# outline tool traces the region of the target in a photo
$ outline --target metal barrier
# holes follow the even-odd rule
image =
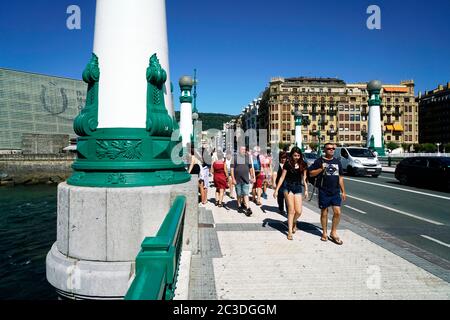
[[[410,157],[425,157],[430,156],[434,157],[438,156],[443,157],[449,157],[450,155],[450,154],[446,153],[403,153],[399,154],[395,154],[389,155],[384,157],[378,156],[378,159],[383,166],[394,167],[402,160],[405,158]]]
[[[178,196],[175,200],[171,208],[159,230],[156,237],[149,237],[144,240],[141,246],[141,250],[136,258],[136,275],[125,297],[125,300],[169,300],[173,299],[177,278],[182,242],[183,228],[186,205],[186,196]]]

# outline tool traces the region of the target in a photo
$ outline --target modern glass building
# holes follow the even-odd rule
[[[85,105],[87,85],[84,81],[11,70],[0,68],[0,150],[18,150],[22,148],[22,134],[26,133],[43,134],[58,134],[76,136],[73,130],[73,121]]]

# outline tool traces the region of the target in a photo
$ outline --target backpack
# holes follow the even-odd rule
[[[256,159],[256,162],[253,158],[253,165],[255,172],[261,171],[261,165],[260,156],[259,153]]]

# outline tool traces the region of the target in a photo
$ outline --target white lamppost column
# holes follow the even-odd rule
[[[180,79],[179,83],[181,91],[180,102],[181,103],[180,110],[180,131],[182,138],[182,143],[184,148],[192,142],[191,138],[193,134],[193,123],[192,112],[193,114],[192,106],[193,98],[191,93],[194,82],[192,78],[188,76],[184,76]]]
[[[367,147],[378,153],[378,155],[383,156],[385,155],[383,138],[382,136],[381,113],[380,109],[382,99],[381,101],[380,95],[382,87],[382,83],[376,79],[372,81],[367,84],[367,89],[369,93],[369,99],[368,103],[369,107],[368,128],[367,143]]]
[[[97,0],[94,43],[94,53],[98,57],[101,73],[101,79],[99,83],[98,128],[146,128],[146,115],[147,81],[144,73],[149,64],[149,58],[156,53],[162,68],[167,72],[167,79],[163,88],[165,104],[170,116],[173,116],[170,77],[166,15],[166,5],[165,0]]]

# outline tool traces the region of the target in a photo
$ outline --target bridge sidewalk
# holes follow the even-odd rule
[[[344,246],[339,246],[329,241],[325,243],[320,241],[319,213],[305,207],[299,224],[300,230],[294,236],[294,241],[286,240],[286,217],[277,213],[277,206],[270,189],[268,200],[263,200],[263,207],[258,207],[252,203],[253,216],[248,217],[236,211],[236,202],[225,197],[231,210],[215,207],[213,203],[214,189],[210,187],[209,194],[210,203],[202,211],[200,219],[200,254],[192,256],[189,291],[189,299],[235,299],[239,300],[256,299],[444,299],[450,299],[450,284],[379,245],[357,234],[346,227],[344,222],[338,232],[344,242]]]

